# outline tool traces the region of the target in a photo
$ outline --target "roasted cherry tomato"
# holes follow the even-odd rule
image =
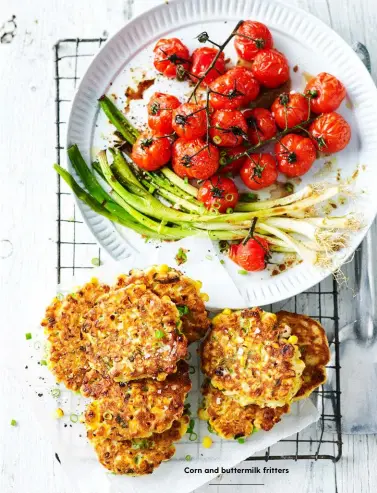
[[[251,144],[255,145],[266,140],[271,139],[275,135],[277,130],[276,126],[275,121],[270,111],[264,108],[255,108],[253,109],[244,111],[243,113],[247,123],[248,127],[248,134],[249,140]]]
[[[193,82],[197,82],[199,78],[203,76],[217,54],[219,50],[209,47],[200,47],[195,50],[192,54],[192,61],[191,74],[193,74],[192,78]],[[225,59],[224,54],[222,51],[214,65],[214,66],[208,73],[205,77],[202,83],[206,84],[210,84],[214,80],[221,75],[225,73]]]
[[[262,49],[270,49],[273,45],[273,41],[271,33],[267,26],[259,22],[248,20],[243,22],[237,31],[238,35],[235,36],[234,45],[238,55],[243,59],[249,61],[253,61],[258,52]]]
[[[247,156],[243,156],[237,159],[231,160],[235,156],[240,155],[245,152],[245,148],[241,146],[237,147],[234,147],[220,150],[220,167],[218,171],[219,174],[225,174],[229,173],[235,176],[239,171],[245,162]]]
[[[265,49],[258,52],[254,59],[252,66],[252,71],[254,76],[260,84],[268,88],[276,88],[289,80],[289,66],[286,57],[278,51],[274,49]]]
[[[339,114],[335,112],[321,114],[310,126],[309,130],[314,140],[316,147],[321,151],[327,153],[333,153],[343,150],[348,144],[351,137],[351,130],[350,126],[344,118]]]
[[[205,181],[200,187],[198,193],[198,200],[204,203],[206,208],[209,210],[217,211],[222,213],[226,212],[229,208],[233,209],[237,203],[239,197],[238,190],[234,182],[230,178],[224,177],[215,176]]]
[[[172,125],[172,111],[182,103],[174,96],[158,92],[155,92],[152,96],[147,106],[148,116],[148,125],[155,132],[160,135],[164,135],[171,134],[173,130]]]
[[[214,80],[211,84],[210,87],[213,92],[210,95],[210,102],[214,109],[238,109],[256,98],[259,93],[259,85],[253,76],[252,72],[248,69],[244,67],[234,67],[223,75]]]
[[[215,174],[219,166],[219,152],[216,146],[210,144],[207,148],[205,141],[200,138],[189,140],[179,138],[173,145],[172,162],[173,168],[177,176],[200,179],[206,179]]]
[[[177,67],[180,66],[184,68],[182,69],[188,70],[191,62],[188,48],[177,38],[170,38],[168,39],[160,39],[157,43],[154,49],[154,65],[157,70],[167,77],[174,78],[177,76]]]
[[[267,241],[263,238],[255,236],[246,242],[247,243],[231,244],[229,252],[229,257],[237,264],[247,271],[260,271],[265,269],[266,265],[266,260],[269,255],[269,246]]]
[[[207,130],[207,121],[205,107],[202,105],[190,103],[184,103],[172,112],[172,127],[179,137],[183,137],[187,139],[193,139],[205,135]]]
[[[333,75],[324,72],[319,74],[309,81],[305,89],[305,94],[311,98],[311,108],[314,113],[326,113],[334,111],[339,107],[346,95],[346,90],[343,84]]]
[[[309,119],[310,114],[309,101],[305,96],[299,93],[283,93],[276,98],[271,108],[272,113],[278,126],[283,129],[294,127]]]
[[[242,112],[237,110],[216,110],[211,118],[211,122],[210,135],[213,142],[220,147],[234,147],[239,146],[243,141],[248,141],[247,129],[247,124]]]
[[[245,185],[252,190],[258,190],[269,186],[276,182],[278,175],[278,171],[275,158],[271,154],[263,153],[258,154],[252,154],[247,158],[245,164],[241,167],[240,176]]]
[[[275,152],[278,165],[278,169],[288,177],[295,177],[304,175],[311,167],[316,158],[316,149],[311,139],[295,134],[287,134],[279,142],[275,144]]]
[[[171,157],[171,143],[169,138],[164,136],[159,136],[148,130],[141,134],[133,145],[131,157],[134,163],[138,165],[141,168],[150,171],[157,170],[168,162]]]

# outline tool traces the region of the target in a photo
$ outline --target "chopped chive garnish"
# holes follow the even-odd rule
[[[71,414],[70,417],[70,421],[73,423],[77,423],[79,419],[78,415],[76,414]]]
[[[56,388],[51,390],[51,394],[54,398],[58,398],[61,394],[61,393],[60,389]]]
[[[183,305],[177,305],[177,308],[179,312],[180,316],[182,316],[188,314],[190,311],[188,307],[189,306]]]
[[[208,260],[213,260],[213,257],[211,255],[207,255],[204,257]]]
[[[226,263],[225,262],[222,258],[220,261],[220,265],[221,263],[222,265]]]
[[[233,213],[233,208],[227,208],[226,211],[227,214],[229,214]]]
[[[192,432],[189,436],[189,440],[191,441],[193,441],[197,440],[198,436],[194,431],[193,434]]]
[[[186,262],[187,262],[188,258],[187,257],[187,250],[180,247],[175,257],[175,259],[178,265],[180,265]]]
[[[287,182],[284,186],[285,190],[291,194],[294,192],[294,185],[292,183]]]
[[[192,460],[192,456],[188,454],[188,455],[185,456],[185,460],[187,461],[191,461]]]
[[[237,440],[239,444],[244,444],[245,442],[245,438],[238,438],[238,440]]]
[[[240,270],[238,270],[238,274],[243,275],[247,275],[248,273],[249,272],[243,269]]]
[[[100,259],[96,257],[95,257],[93,258],[92,258],[91,262],[93,266],[100,266]]]
[[[30,333],[26,333],[25,336],[26,340],[28,340],[32,339],[32,334]]]
[[[17,421],[14,419],[12,419],[10,423],[12,427],[13,426],[16,426],[17,425]]]
[[[186,184],[190,183],[188,181],[188,177],[184,177],[184,183]]]
[[[159,329],[155,331],[155,336],[157,339],[161,339],[165,336],[165,332],[162,330]]]
[[[258,196],[256,194],[252,193],[248,192],[250,193],[245,193],[241,194],[240,199],[240,201],[247,202],[253,202],[258,200]]]
[[[189,368],[189,373],[191,374],[195,374],[195,370],[196,371],[194,366],[190,365]]]
[[[47,361],[43,359],[43,360],[40,361],[40,364],[43,366],[47,366]]]

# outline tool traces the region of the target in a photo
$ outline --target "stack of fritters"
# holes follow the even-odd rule
[[[202,338],[210,325],[203,301],[207,296],[199,292],[201,284],[188,278],[178,271],[164,266],[157,266],[145,271],[131,271],[128,276],[120,276],[113,288],[93,280],[75,293],[67,296],[62,300],[55,299],[47,309],[45,318],[42,322],[48,336],[49,348],[49,367],[59,382],[63,382],[69,389],[78,390],[86,397],[94,399],[87,407],[85,418],[88,438],[93,445],[101,463],[114,473],[134,475],[150,474],[161,462],[171,458],[175,451],[174,442],[178,441],[187,430],[189,419],[184,412],[184,402],[191,385],[186,359],[188,343]]]
[[[208,378],[204,383],[202,390],[204,396],[203,405],[199,412],[199,417],[207,421],[214,432],[226,439],[244,437],[259,429],[270,430],[281,418],[282,414],[289,412],[291,402],[307,396],[326,379],[325,367],[330,357],[327,339],[324,330],[319,323],[305,316],[280,311],[277,315],[265,312],[258,308],[239,311],[225,310],[214,318],[212,328],[202,345],[201,354],[202,369]]]

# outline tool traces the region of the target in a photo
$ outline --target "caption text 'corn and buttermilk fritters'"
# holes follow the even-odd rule
[[[184,411],[184,405],[187,394],[191,388],[191,382],[189,376],[189,368],[187,362],[181,361],[178,365],[178,369],[176,373],[170,375],[163,381],[148,379],[134,381],[127,383],[116,383],[108,377],[103,378],[95,369],[87,373],[82,389],[82,395],[96,397],[88,406],[85,413],[85,424],[89,434],[98,439],[104,439],[108,438],[122,440],[148,437],[155,433],[162,433],[171,427],[174,421],[180,418]]]
[[[159,266],[154,266],[149,269],[144,270],[134,269],[130,271],[129,275],[118,276],[117,287],[123,287],[130,284],[135,284],[144,283],[151,291],[160,296],[168,295],[175,304],[176,304],[181,315],[182,325],[181,330],[187,338],[189,343],[194,342],[204,337],[210,325],[210,321],[203,301],[208,300],[208,296],[204,293],[200,293],[200,289],[202,285],[200,281],[195,281],[189,278],[176,269],[163,265]]]
[[[135,476],[149,474],[163,462],[172,458],[175,452],[175,448],[174,443],[180,440],[186,432],[189,424],[189,415],[184,415],[178,420],[174,421],[170,429],[160,434],[154,434],[148,438],[141,438],[130,440],[116,440],[99,438],[88,432],[88,437],[94,447],[100,463],[113,473],[130,475]]]
[[[93,279],[83,286],[76,292],[68,295],[62,299],[54,298],[53,302],[47,307],[45,317],[41,323],[45,330],[48,342],[48,364],[50,369],[58,381],[64,383],[67,388],[74,391],[78,391],[82,385],[83,379],[86,373],[90,368],[86,352],[85,342],[82,337],[81,328],[84,314],[88,312],[97,302],[99,298],[109,292],[110,288],[108,285],[99,283],[97,279]]]
[[[326,366],[330,360],[330,352],[328,342],[325,331],[319,322],[304,315],[281,311],[276,314],[278,323],[283,329],[288,326],[292,335],[297,337],[298,341],[297,344],[300,350],[301,357],[305,364],[305,368],[302,377],[303,382],[299,390],[293,400],[298,400],[309,396],[313,390],[322,384],[326,381]]]
[[[258,308],[239,311],[225,310],[213,319],[213,328],[201,346],[201,361],[203,372],[210,378],[212,385],[237,401],[241,405],[255,404],[264,407],[279,407],[290,403],[302,384],[302,375],[305,365],[300,356],[300,352],[296,344],[290,341],[290,331],[285,327],[278,327],[276,315],[265,312]]]
[[[199,418],[208,422],[213,432],[225,439],[234,439],[250,436],[253,432],[261,429],[267,431],[271,429],[276,423],[280,421],[282,415],[289,412],[290,408],[288,404],[281,407],[261,407],[253,404],[246,406],[242,406],[230,396],[226,396],[223,392],[213,387],[208,380],[204,382],[202,389],[203,397],[203,405],[198,414]]]
[[[150,378],[165,379],[168,374],[176,371],[178,361],[187,355],[187,340],[180,330],[181,322],[177,307],[168,296],[159,297],[142,284],[133,284],[126,287],[112,291],[102,297],[98,302],[84,317],[82,329],[87,340],[87,354],[91,366],[103,374],[107,374],[116,381],[129,381],[137,379]]]

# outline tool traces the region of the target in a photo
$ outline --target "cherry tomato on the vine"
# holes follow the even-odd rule
[[[309,81],[305,89],[305,94],[311,98],[311,108],[314,113],[326,113],[334,111],[339,107],[346,95],[346,90],[343,84],[333,75],[324,72],[319,74]]]
[[[205,107],[202,105],[191,103],[184,103],[174,110],[172,114],[172,127],[179,137],[183,137],[187,139],[193,139],[205,135],[207,130],[207,120]]]
[[[350,126],[344,118],[339,114],[335,112],[325,113],[316,118],[309,128],[309,130],[314,140],[316,147],[321,151],[327,153],[335,153],[345,148],[349,143],[351,136],[351,130]]]
[[[245,164],[241,167],[240,176],[245,185],[252,190],[258,190],[269,186],[276,182],[278,175],[278,171],[275,158],[271,154],[265,153],[258,154],[252,154],[247,158]]]
[[[297,134],[286,134],[280,141],[275,144],[275,152],[278,165],[278,169],[288,177],[296,177],[304,175],[310,169],[316,158],[316,149],[311,139]]]
[[[210,135],[213,142],[220,147],[234,147],[238,146],[243,142],[248,140],[247,129],[247,124],[242,112],[237,110],[216,110],[211,117],[211,122]]]
[[[260,271],[265,269],[266,265],[266,261],[269,255],[269,245],[266,239],[256,236],[252,237],[246,243],[232,244],[229,251],[229,257],[237,264],[247,271]]]
[[[308,120],[310,115],[309,100],[303,94],[297,93],[283,93],[277,97],[272,105],[271,110],[277,124],[280,128],[284,129],[291,128]]]
[[[166,135],[172,133],[173,130],[172,125],[172,111],[182,103],[174,96],[167,94],[156,92],[152,96],[147,106],[148,116],[148,126],[160,135]]]
[[[175,172],[178,176],[199,179],[206,179],[215,174],[219,166],[219,152],[216,146],[209,144],[208,147],[202,138],[198,138],[191,140],[187,140],[183,138],[178,138],[173,145],[172,160],[172,165]]]
[[[254,108],[243,112],[245,118],[248,126],[248,134],[249,140],[251,144],[255,145],[259,143],[272,138],[276,134],[277,130],[276,126],[275,121],[270,111],[264,108]]]
[[[157,135],[150,130],[147,130],[141,134],[133,145],[131,157],[134,163],[144,170],[153,171],[158,169],[166,164],[171,159],[171,148],[172,146],[169,138],[167,137]]]
[[[204,203],[206,208],[209,210],[217,211],[223,213],[229,209],[233,209],[237,203],[239,197],[238,190],[234,182],[230,178],[224,177],[214,176],[206,180],[201,185],[198,192],[198,200]]]
[[[265,24],[255,21],[248,20],[243,22],[237,31],[238,35],[235,36],[234,45],[238,55],[243,59],[249,61],[253,61],[258,52],[262,49],[268,49],[273,47],[273,41],[272,34]]]
[[[278,51],[274,49],[265,49],[258,52],[254,59],[252,66],[252,71],[254,76],[260,84],[268,88],[276,88],[289,80],[289,66],[286,57]]]
[[[244,67],[235,67],[213,81],[210,85],[211,91],[210,98],[210,102],[213,108],[218,109],[229,109],[227,110],[237,109],[247,104],[258,96],[259,92],[259,84],[253,76],[252,72],[248,69]]]
[[[167,77],[174,78],[177,76],[177,67],[180,66],[187,70],[189,69],[191,61],[188,48],[177,38],[169,38],[167,39],[163,38],[158,41],[154,49],[154,65],[157,70]]]
[[[200,47],[195,50],[192,54],[192,61],[191,74],[193,74],[192,78],[193,82],[197,82],[199,78],[203,77],[206,71],[209,67],[213,61],[219,50],[215,48],[207,47]],[[210,84],[214,80],[221,75],[225,73],[225,59],[224,54],[222,51],[215,63],[214,67],[209,71],[202,82],[202,84]]]
[[[243,156],[237,159],[232,160],[233,157],[239,155],[244,154],[245,148],[241,146],[238,147],[235,147],[223,149],[220,150],[220,167],[218,171],[219,174],[225,174],[229,173],[235,176],[239,171],[243,165],[246,159],[246,156]]]

